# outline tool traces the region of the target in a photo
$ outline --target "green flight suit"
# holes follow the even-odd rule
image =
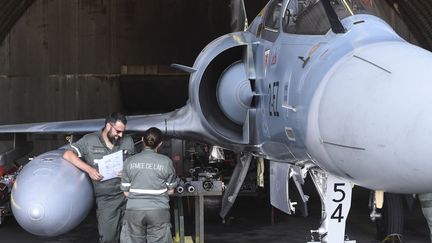
[[[126,203],[126,199],[120,188],[121,178],[114,178],[104,181],[92,181],[97,206],[96,213],[98,223],[99,241],[105,243],[115,243],[119,242],[121,227]],[[111,149],[107,147],[102,136],[102,131],[86,134],[78,141],[69,145],[68,150],[73,151],[77,156],[81,158],[87,163],[94,168],[98,168],[96,161],[102,158],[106,155],[114,153],[123,150],[123,159],[135,153],[134,144],[132,138],[125,134],[120,140],[118,144]]]
[[[157,153],[153,150],[146,148],[142,152],[127,159],[124,164],[123,171],[121,189],[129,193],[121,236],[121,243],[128,243],[143,242],[152,243],[168,243],[172,242],[170,218],[170,213],[169,198],[167,191],[176,187],[176,175],[172,160],[166,156]]]

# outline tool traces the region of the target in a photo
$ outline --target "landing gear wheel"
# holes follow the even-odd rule
[[[376,220],[377,235],[377,239],[383,241],[388,235],[402,235],[404,224],[404,215],[402,195],[398,194],[386,193],[384,195],[384,201],[383,208],[380,210],[382,217]]]

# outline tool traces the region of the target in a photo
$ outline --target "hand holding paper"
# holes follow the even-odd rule
[[[103,175],[103,179],[100,181],[103,181],[111,179],[119,176],[119,172],[121,172],[123,168],[123,154],[121,150],[120,151],[104,156],[103,158],[99,160],[95,160],[95,163],[98,163],[99,173]]]

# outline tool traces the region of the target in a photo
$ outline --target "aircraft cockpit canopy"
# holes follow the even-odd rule
[[[266,14],[264,17],[264,29],[268,32],[278,33],[281,30],[286,33],[308,35],[324,35],[331,29],[331,25],[324,8],[320,0],[290,0],[286,1],[282,0],[273,0],[267,5]],[[369,0],[329,0],[331,5],[335,11],[340,20],[352,15],[364,13],[376,15],[374,10],[373,1]]]
[[[268,7],[267,15],[266,15],[264,23],[264,28],[266,28],[268,30],[275,32],[277,32],[279,28],[279,21],[280,13],[282,6],[282,4],[283,0],[274,0],[276,1],[272,1]]]

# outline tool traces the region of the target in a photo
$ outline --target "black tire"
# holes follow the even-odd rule
[[[379,212],[381,213],[382,217],[376,220],[377,236],[377,240],[383,240],[387,236],[391,234],[398,234],[402,235],[404,226],[404,216],[403,199],[402,195],[398,194],[388,193],[384,193],[384,201],[383,208]]]

